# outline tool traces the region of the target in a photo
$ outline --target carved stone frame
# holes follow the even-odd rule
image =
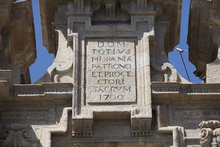
[[[73,136],[93,136],[93,113],[103,113],[108,112],[125,113],[129,112],[131,117],[131,134],[135,136],[143,136],[148,135],[151,128],[151,120],[152,116],[151,103],[150,71],[150,51],[149,47],[150,37],[154,35],[154,32],[150,29],[153,25],[154,16],[132,16],[131,23],[130,25],[116,26],[112,28],[108,26],[91,26],[91,17],[79,17],[70,17],[68,21],[68,36],[69,44],[73,44],[73,50],[75,58],[73,60],[73,77],[74,81],[73,102],[73,114],[72,118],[73,126]],[[87,38],[102,38],[107,36],[113,38],[123,38],[123,37],[135,39],[136,41],[136,70],[137,80],[136,78],[137,86],[137,96],[135,104],[120,104],[124,109],[117,107],[120,105],[112,105],[108,106],[104,105],[93,106],[88,104],[84,98],[85,82],[85,44]],[[74,31],[74,27],[78,28],[78,32]],[[120,35],[116,33],[120,31]],[[143,28],[149,28],[144,30]]]

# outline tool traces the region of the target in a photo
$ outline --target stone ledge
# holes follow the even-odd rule
[[[176,94],[193,95],[201,95],[199,94],[206,95],[220,95],[220,84],[189,84],[171,83],[152,83],[152,93],[155,94],[167,94],[167,93],[172,94]]]
[[[151,87],[152,89],[152,97],[153,104],[176,104],[187,105],[206,106],[210,106],[208,107],[214,106],[218,106],[220,102],[219,95],[220,97],[220,84],[190,84],[170,83],[152,83]]]
[[[15,84],[14,87],[14,91],[13,91],[15,99],[20,100],[22,99],[20,98],[27,98],[40,97],[44,97],[44,101],[46,97],[47,98],[51,99],[55,98],[62,99],[65,97],[69,98],[70,97],[72,96],[73,86],[72,84],[66,83],[46,83],[42,84],[24,84],[26,85],[20,84]],[[31,100],[33,100],[32,98]]]
[[[10,90],[11,92],[9,96],[9,91],[5,96],[2,96],[1,100],[2,102],[11,101],[20,101],[22,102],[31,101],[31,102],[38,101],[52,100],[56,99],[63,100],[71,99],[73,89],[73,85],[68,83],[54,83],[34,84],[17,84],[11,85],[11,89],[10,86],[10,82],[4,80],[0,82],[0,85],[4,85],[5,88],[1,87],[3,88],[5,92],[1,94],[3,94]],[[12,98],[13,96],[14,98],[13,100]],[[9,99],[8,97],[9,97],[11,98]]]

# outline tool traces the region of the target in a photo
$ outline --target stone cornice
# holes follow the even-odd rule
[[[11,77],[5,77],[5,79],[0,80],[1,89],[0,98],[1,96],[0,102],[12,102],[10,101],[19,102],[37,102],[41,101],[43,102],[47,100],[62,100],[67,101],[65,100],[70,100],[72,96],[73,86],[72,84],[68,83],[54,83],[34,84],[16,84],[12,85],[10,79],[11,81]],[[4,74],[6,71],[3,73],[4,72],[1,73],[0,71],[0,75]],[[6,72],[10,75],[10,71]]]
[[[153,100],[153,104],[178,104],[195,105],[214,106],[218,106],[220,103],[219,97],[220,93],[220,84],[191,84],[171,83],[161,83],[157,82],[159,83],[153,83],[151,84]]]

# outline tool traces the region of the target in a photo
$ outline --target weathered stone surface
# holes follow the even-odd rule
[[[154,3],[155,16],[154,21],[155,33],[154,37],[151,41],[150,45],[151,51],[150,49],[151,57],[151,74],[152,78],[151,81],[164,82],[176,82],[189,83],[185,79],[180,76],[173,65],[169,63],[168,58],[167,56],[168,52],[172,51],[175,46],[179,43],[180,22],[181,12],[181,1],[171,1],[155,0]],[[169,14],[172,12],[172,15]]]
[[[219,121],[209,121],[219,119],[220,115],[219,105],[220,85],[216,83],[204,84],[190,84],[178,75],[175,68],[167,61],[167,54],[179,41],[179,30],[181,1],[163,0],[103,0],[40,0],[43,36],[44,42],[50,52],[55,53],[56,57],[46,74],[38,82],[39,84],[13,84],[15,70],[0,70],[0,146],[11,146],[68,147],[72,146],[99,147],[207,147],[219,147]],[[23,42],[14,34],[23,31],[26,39],[33,33],[30,26],[31,20],[26,12],[26,1],[11,4],[10,1],[0,1],[0,18],[4,21],[0,21],[1,26],[8,26],[12,22],[12,44],[20,44],[16,53],[14,61],[21,71],[27,68],[32,61],[33,49],[28,50],[28,47],[33,47],[31,43]],[[200,1],[191,4],[210,4],[218,5],[217,1]],[[6,63],[6,53],[2,52],[1,65],[8,66],[10,62]],[[213,68],[208,64],[206,73],[217,77]],[[0,39],[1,50],[8,51],[4,46],[5,39]],[[27,58],[20,60],[16,59],[22,56],[23,52],[28,52]],[[23,24],[24,17],[28,17],[30,22]],[[3,27],[0,37],[4,38],[5,27]],[[30,60],[27,65],[22,61]],[[19,24],[18,30],[13,26]],[[21,51],[20,46],[27,47]],[[206,78],[211,81],[215,78]],[[32,12],[28,7],[27,12]],[[14,53],[13,49],[8,53]],[[214,65],[218,70],[218,64]],[[216,52],[212,52],[217,56]]]
[[[218,53],[216,59],[212,62],[207,64],[206,67],[206,83],[219,83],[220,81],[220,76],[219,78],[218,74],[220,70],[220,66],[219,68],[220,62],[220,51],[219,49],[220,47],[218,47],[217,51]],[[219,34],[220,36],[220,31]],[[220,44],[218,45],[219,46],[220,46]]]
[[[12,70],[12,77],[13,83],[30,83],[29,66],[34,63],[36,57],[35,44],[35,40],[33,22],[32,10],[31,1],[14,2],[11,0],[5,1],[0,1],[1,8],[0,9],[0,21],[1,19],[0,26],[0,65],[1,69]],[[22,37],[18,36],[22,33]]]
[[[73,63],[74,75],[74,79],[73,83],[77,85],[76,89],[74,89],[73,104],[73,136],[80,136],[93,135],[93,121],[97,115],[97,117],[107,114],[111,117],[113,117],[118,114],[124,115],[130,112],[131,126],[131,134],[137,136],[142,136],[147,135],[151,125],[151,105],[150,82],[150,64],[149,43],[149,39],[152,34],[151,30],[146,28],[151,28],[152,17],[146,15],[148,18],[138,17],[133,14],[130,17],[132,18],[130,23],[126,21],[127,24],[120,24],[119,21],[117,26],[115,21],[122,15],[118,12],[113,14],[115,4],[120,3],[119,10],[125,4],[119,1],[110,1],[109,9],[106,1],[103,7],[101,1],[96,1],[101,13],[97,16],[104,18],[107,14],[109,21],[97,22],[98,20],[94,20],[94,26],[91,22],[91,19],[89,15],[85,17],[86,9],[81,11],[76,11],[70,10],[70,14],[78,16],[70,17],[68,24],[69,31],[67,32],[69,44],[73,44],[73,49],[75,52],[75,63]],[[84,4],[87,8],[96,3],[92,0],[91,5],[88,3]],[[130,58],[122,62],[118,57]],[[112,89],[118,89],[123,91],[116,92]],[[119,105],[124,105],[124,109],[120,109]],[[89,13],[95,13],[95,9]],[[139,27],[139,23],[143,23],[141,27]],[[144,25],[146,29],[142,30]],[[111,104],[108,106],[103,106],[107,104]],[[71,6],[71,2],[67,5]],[[87,105],[83,105],[84,102]]]
[[[218,0],[210,0],[212,1],[204,0],[192,0],[191,4],[190,19],[188,40],[189,46],[190,60],[196,67],[195,75],[199,77],[207,83],[219,83],[220,81],[219,77],[217,76],[219,60],[218,54],[219,50],[219,42],[220,34],[219,30],[220,26],[220,4]]]
[[[86,59],[87,57],[86,76],[86,89],[87,93],[86,98],[90,103],[112,103],[117,102],[136,102],[136,80],[135,49],[135,45],[133,41],[108,40],[97,40],[95,41],[88,41],[87,44]]]
[[[33,130],[32,129],[30,125],[18,124],[9,124],[11,125],[0,126],[0,138],[3,140],[0,140],[0,145],[4,147],[9,146],[39,146],[40,144],[39,140],[36,137]]]
[[[204,121],[199,124],[200,130],[200,135],[201,139],[200,141],[201,147],[210,147],[214,146],[219,147],[220,145],[220,122],[216,120],[213,120],[209,121]]]
[[[50,53],[54,53],[56,52],[57,44],[55,41],[56,37],[55,27],[52,22],[54,22],[54,13],[56,10],[58,4],[56,3],[61,2],[62,4],[63,0],[39,0],[40,6],[41,15],[42,35],[43,39],[43,43],[47,48]],[[61,18],[61,17],[58,19],[64,19],[66,22],[65,17]],[[67,0],[65,0],[63,1],[67,2]]]

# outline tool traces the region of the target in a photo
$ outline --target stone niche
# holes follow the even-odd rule
[[[68,43],[73,45],[74,58],[73,67],[73,82],[75,86],[73,97],[73,110],[72,121],[73,125],[72,136],[93,136],[93,122],[96,117],[100,119],[119,119],[129,114],[128,120],[130,120],[131,128],[130,135],[137,136],[144,136],[149,135],[151,128],[151,117],[152,119],[151,100],[150,73],[150,51],[149,43],[153,33],[152,29],[154,17],[146,13],[146,8],[141,11],[131,7],[131,1],[125,0],[107,0],[105,1],[94,0],[90,1],[75,1],[69,4],[69,8],[73,8],[71,16],[68,19]],[[131,14],[132,11],[137,13]]]

